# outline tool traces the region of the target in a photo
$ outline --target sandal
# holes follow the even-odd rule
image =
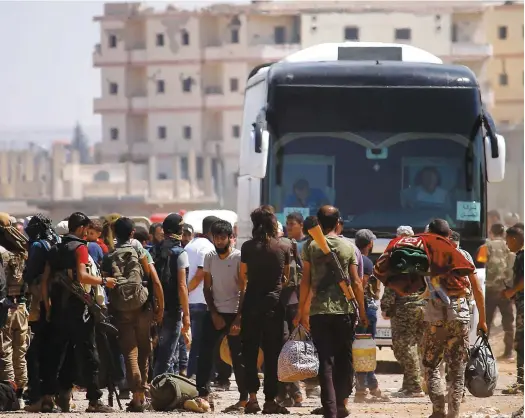
[[[226,413],[243,413],[245,410],[245,406],[241,405],[241,402],[243,401],[239,401],[239,402],[226,408],[221,412]]]
[[[522,394],[524,391],[524,385],[522,384],[515,383],[502,390],[502,394],[505,395],[515,395]]]
[[[262,413],[265,414],[272,414],[270,415],[279,414],[290,414],[289,410],[284,407],[280,405],[274,400],[272,401],[266,401],[263,406],[263,409]]]
[[[256,414],[261,411],[261,409],[257,401],[256,400],[254,401],[248,401],[248,402],[244,408],[244,413],[247,414]]]

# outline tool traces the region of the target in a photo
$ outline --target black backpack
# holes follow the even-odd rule
[[[154,261],[155,268],[163,289],[165,305],[165,311],[173,310],[178,312],[180,305],[178,293],[178,283],[177,272],[172,272],[170,266],[172,262],[176,262],[178,258],[185,250],[180,245],[168,246],[166,241],[159,246],[155,246],[151,250],[152,257]]]

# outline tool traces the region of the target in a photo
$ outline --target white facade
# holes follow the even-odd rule
[[[96,46],[93,56],[94,66],[101,69],[102,93],[94,102],[94,111],[102,115],[102,142],[97,151],[101,162],[117,162],[125,160],[141,163],[151,161],[149,156],[156,156],[154,164],[150,164],[149,176],[160,180],[180,178],[192,182],[202,180],[209,167],[223,190],[224,203],[228,206],[235,206],[237,160],[242,119],[243,94],[249,72],[257,65],[278,60],[305,47],[320,43],[349,40],[408,43],[426,50],[446,61],[469,65],[483,80],[486,60],[493,52],[484,38],[482,9],[458,9],[451,3],[439,10],[421,7],[421,3],[396,8],[395,4],[372,11],[350,2],[316,11],[300,9],[298,5],[262,2],[245,6],[219,6],[196,12],[183,11],[168,7],[164,12],[155,12],[136,3],[107,3],[104,16],[94,18],[100,25],[100,44]],[[224,171],[218,176],[216,165],[223,161]],[[485,95],[488,101],[491,96],[487,88]]]

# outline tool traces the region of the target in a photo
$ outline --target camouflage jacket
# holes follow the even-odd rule
[[[25,265],[25,254],[15,254],[8,251],[3,247],[0,247],[0,251],[2,262],[5,271],[7,286],[7,291],[9,296],[19,296],[24,294],[24,290],[23,273]]]
[[[486,244],[487,248],[486,278],[486,288],[497,290],[502,290],[511,285],[512,281],[512,271],[515,255],[510,252],[504,239],[497,239],[493,240],[488,240]]]

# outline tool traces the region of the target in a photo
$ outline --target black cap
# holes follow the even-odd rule
[[[162,226],[163,229],[166,234],[182,234],[182,226],[184,222],[182,216],[176,213],[170,213],[164,220]]]
[[[206,235],[206,234],[210,233],[210,231],[212,224],[221,219],[215,216],[208,216],[203,219],[202,228],[202,233]]]
[[[183,232],[188,232],[192,234],[194,234],[194,229],[192,225],[188,224],[185,223],[183,226]]]

